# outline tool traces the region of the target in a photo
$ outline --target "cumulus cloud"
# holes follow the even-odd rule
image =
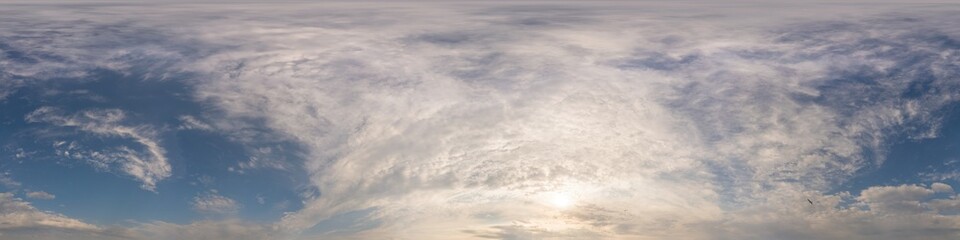
[[[110,137],[116,137],[132,140],[143,147],[144,151],[138,151],[126,146],[121,146],[114,149],[105,149],[101,151],[81,150],[76,143],[66,144],[62,142],[56,143],[55,147],[67,147],[60,154],[66,157],[72,157],[86,160],[97,168],[109,170],[115,165],[117,170],[136,178],[142,182],[141,188],[155,192],[157,182],[171,176],[171,167],[165,155],[165,149],[161,147],[155,131],[147,126],[132,126],[124,125],[125,112],[119,109],[91,110],[84,111],[74,114],[67,114],[58,108],[48,107],[42,107],[27,115],[25,119],[30,122],[39,123],[47,123],[62,127],[71,127],[87,133]]]
[[[923,206],[920,204],[922,200],[934,193],[936,191],[921,186],[913,185],[903,185],[894,187],[886,186],[868,188],[862,192],[858,199],[862,202],[866,203],[871,209],[875,209],[883,211],[896,213],[901,212],[918,212],[923,210]]]
[[[938,182],[934,182],[936,183],[931,184],[931,189],[936,192],[943,193],[950,193],[954,192],[953,188],[950,185]]]
[[[263,10],[246,5],[198,10],[202,21],[178,8],[151,8],[152,16],[136,6],[120,6],[146,28],[170,31],[159,36],[171,43],[132,47],[160,63],[147,72],[191,72],[203,77],[186,81],[194,87],[196,100],[217,106],[209,123],[260,154],[238,165],[238,170],[258,168],[299,169],[310,175],[302,209],[285,215],[276,227],[306,234],[319,223],[367,209],[373,211],[359,220],[376,226],[344,234],[348,238],[455,238],[459,236],[505,238],[863,239],[920,237],[951,240],[957,236],[958,222],[950,212],[956,197],[929,199],[947,191],[945,184],[870,187],[858,194],[824,194],[866,169],[881,166],[890,137],[936,138],[942,118],[936,112],[960,100],[957,43],[958,30],[939,23],[957,22],[955,15],[929,12],[894,16],[870,14],[900,9],[890,5],[865,7],[796,5],[793,11],[753,7],[730,10],[682,5],[623,3],[607,5],[427,5],[401,11],[379,10],[357,5],[340,5],[324,10],[312,5],[269,8],[272,18],[255,17]],[[148,149],[140,158],[132,149],[117,151],[121,163],[149,189],[170,174],[163,152],[147,131],[118,124],[123,112],[95,111],[98,121],[84,114],[66,115],[41,107],[27,119],[74,127],[90,132],[134,139]],[[236,212],[237,202],[212,192],[195,197],[194,208],[203,212]],[[280,148],[262,147],[280,141],[291,141],[304,149],[303,162],[269,157]],[[36,51],[77,51],[83,57],[101,51],[56,41]],[[32,65],[8,61],[14,74],[37,77],[54,74]],[[125,61],[92,56],[91,64],[127,72],[134,68]],[[174,44],[195,41],[212,47],[203,54],[187,55]],[[571,209],[550,205],[558,195],[570,197]],[[66,11],[60,18],[95,17],[91,13]],[[131,47],[126,45],[111,52],[124,57]],[[78,43],[103,39],[82,34]],[[190,19],[190,27],[168,29]],[[862,18],[829,18],[851,13]],[[201,126],[182,117],[183,126]],[[251,131],[256,124],[271,131]]]
[[[51,200],[55,198],[55,195],[42,191],[29,191],[25,194],[28,198],[46,200]]]

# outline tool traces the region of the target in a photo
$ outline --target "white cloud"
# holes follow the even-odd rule
[[[877,27],[879,23],[854,22],[844,34],[816,32],[820,24],[776,26],[777,34],[739,26],[742,22],[667,21],[660,19],[629,21],[627,12],[559,9],[535,10],[509,6],[452,11],[424,8],[412,12],[384,12],[372,18],[345,18],[343,25],[306,28],[296,25],[232,28],[213,22],[199,28],[207,42],[250,42],[249,47],[203,58],[191,70],[211,73],[213,79],[198,86],[198,97],[218,104],[226,113],[217,125],[234,126],[233,119],[260,118],[280,136],[303,144],[309,152],[305,166],[322,195],[305,198],[306,208],[286,216],[279,226],[298,230],[347,212],[370,208],[379,209],[369,218],[382,224],[360,236],[424,238],[462,234],[461,229],[494,225],[514,235],[529,228],[535,234],[586,236],[641,236],[678,239],[677,233],[690,233],[689,238],[710,238],[708,223],[717,223],[735,239],[738,228],[757,225],[790,232],[792,227],[772,228],[763,219],[821,223],[812,218],[790,219],[786,206],[772,205],[773,217],[749,206],[789,202],[785,192],[824,192],[865,168],[882,163],[864,157],[864,151],[882,155],[885,137],[913,122],[934,127],[937,119],[927,113],[957,99],[956,93],[917,99],[899,99],[899,95],[911,82],[892,78],[886,88],[858,95],[864,86],[846,84],[835,79],[862,77],[844,69],[863,69],[883,74],[912,66],[895,65],[900,56],[863,53],[848,45],[871,37],[898,38],[912,29]],[[543,197],[559,191],[580,194],[579,203],[643,218],[607,216],[556,220],[557,210],[541,204]],[[861,202],[886,212],[923,212],[925,208],[908,206],[921,200],[890,200],[883,189],[865,192]],[[929,59],[935,65],[951,65],[918,46],[900,51]],[[944,78],[935,82],[948,90],[956,85]],[[930,136],[933,127],[905,135]],[[598,218],[618,219],[616,223],[596,222]],[[802,204],[806,195],[789,195]],[[863,98],[880,99],[876,102],[859,102]],[[492,218],[472,217],[492,212]],[[858,35],[858,31],[871,31],[873,35]],[[278,9],[295,15],[298,10]]]
[[[918,201],[934,193],[936,191],[917,185],[902,185],[900,186],[887,186],[871,187],[864,190],[859,198],[859,200],[867,202],[887,202],[910,201]]]
[[[39,210],[28,203],[18,198],[14,197],[13,193],[0,193],[0,231],[5,230],[28,228],[52,228],[90,231],[99,230],[100,228],[94,225],[90,224],[58,214]]]
[[[0,173],[0,185],[1,185],[8,189],[17,189],[21,187],[22,185],[21,183],[15,180],[9,176],[9,172],[2,172],[4,173]]]
[[[286,158],[283,154],[289,154],[282,146],[278,146],[274,147],[257,147],[250,149],[249,153],[250,157],[245,161],[239,162],[235,168],[231,166],[232,171],[243,173],[248,169],[256,169],[269,168],[283,170],[290,170],[291,168],[290,160]]]
[[[215,191],[210,191],[194,197],[192,204],[193,209],[201,213],[216,214],[234,214],[238,212],[240,208],[240,204],[230,198],[220,195]]]
[[[196,130],[209,131],[213,130],[213,127],[206,123],[192,116],[186,115],[178,117],[182,124],[177,129],[186,130]]]
[[[229,49],[191,57],[175,54],[174,46],[143,46],[146,55],[178,62],[170,67],[203,75],[195,82],[197,100],[219,107],[209,123],[262,154],[238,165],[239,170],[266,167],[288,169],[296,164],[270,157],[275,150],[260,145],[291,140],[306,150],[302,167],[311,177],[303,209],[286,215],[277,227],[297,232],[346,213],[377,209],[360,221],[379,223],[374,227],[344,238],[529,237],[736,239],[843,239],[900,238],[927,233],[930,239],[954,239],[958,220],[942,212],[955,205],[952,199],[926,199],[946,190],[940,185],[875,186],[858,194],[823,195],[868,167],[880,166],[888,137],[901,135],[917,138],[936,137],[940,120],[934,112],[960,99],[955,69],[959,55],[936,39],[957,37],[958,31],[938,24],[884,18],[842,19],[829,16],[862,16],[901,8],[897,5],[869,6],[795,4],[788,8],[745,7],[733,9],[651,3],[600,6],[426,5],[397,12],[352,5],[338,5],[323,10],[311,5],[256,7],[240,5],[193,9],[159,8],[117,7],[144,26],[158,28],[205,43],[230,45]],[[211,192],[193,199],[197,211],[230,212],[239,208],[233,200]],[[96,19],[96,9],[84,13],[56,8],[39,17]],[[547,204],[556,193],[577,196],[569,209],[558,209]],[[49,122],[86,129],[84,121],[56,114]],[[918,13],[916,18],[951,24],[955,16]],[[91,61],[122,72],[128,67],[123,60]],[[938,89],[907,96],[918,83]],[[81,52],[69,43],[57,42],[39,50],[62,47]],[[117,130],[100,130],[105,133],[150,140]],[[39,69],[19,67],[14,70],[40,76]],[[272,132],[249,131],[261,123]],[[190,28],[163,28],[190,21]],[[112,54],[125,57],[126,45]],[[255,17],[267,10],[274,18]],[[117,129],[94,124],[90,129]]]
[[[103,136],[124,138],[132,140],[144,148],[143,152],[136,151],[126,146],[121,146],[114,149],[104,149],[100,151],[77,151],[75,143],[66,146],[75,152],[71,155],[68,150],[63,155],[86,159],[96,167],[107,170],[113,165],[118,165],[118,170],[136,178],[142,182],[141,188],[155,192],[157,183],[171,175],[171,167],[165,155],[165,150],[161,147],[154,130],[146,126],[128,126],[121,123],[125,118],[125,112],[117,109],[97,110],[89,110],[68,116],[59,109],[51,107],[42,107],[29,114],[24,118],[30,122],[43,122],[62,127],[74,127],[82,131]],[[61,146],[61,143],[54,146]]]
[[[938,182],[931,184],[931,189],[936,192],[943,193],[950,193],[954,192],[953,188],[950,185]]]
[[[935,193],[935,191],[921,186],[913,185],[902,185],[897,187],[889,186],[871,187],[863,191],[858,198],[858,200],[867,204],[870,208],[885,212],[897,213],[906,212],[921,212],[926,209],[921,203],[922,200]]]
[[[42,191],[29,191],[25,194],[28,198],[46,200],[51,200],[55,198],[55,195]]]
[[[253,240],[272,239],[289,239],[290,237],[271,228],[267,225],[253,223],[232,219],[214,221],[210,220],[198,221],[187,224],[177,224],[160,221],[144,222],[131,222],[123,226],[98,226],[52,212],[39,210],[21,199],[14,197],[13,193],[0,193],[0,238],[13,240],[26,239],[32,240],[45,239],[88,239],[93,240],[118,239],[142,239],[146,240],[169,239],[249,239]]]

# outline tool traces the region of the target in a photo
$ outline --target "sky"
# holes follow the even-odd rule
[[[94,1],[0,1],[0,239],[697,239],[959,239],[960,231],[960,135],[960,4],[943,1],[755,1],[470,2],[466,1],[372,2],[293,1],[273,3],[245,1]]]

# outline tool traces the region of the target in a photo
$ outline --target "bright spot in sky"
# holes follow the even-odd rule
[[[571,207],[575,203],[573,199],[569,194],[563,193],[557,193],[559,194],[555,194],[550,197],[550,204],[554,207],[560,209],[565,209]]]

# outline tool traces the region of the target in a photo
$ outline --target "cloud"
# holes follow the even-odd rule
[[[931,185],[931,190],[932,190],[939,193],[950,193],[954,192],[953,188],[950,185],[938,182],[936,182]]]
[[[245,222],[237,220],[209,221],[199,221],[182,225],[158,221],[146,223],[142,223],[134,228],[128,229],[129,236],[134,239],[247,239],[254,240],[283,238],[283,235],[265,225]]]
[[[0,185],[1,185],[9,190],[10,189],[17,189],[21,187],[22,185],[21,183],[15,180],[9,176],[9,172],[5,172],[1,174],[0,175]]]
[[[40,211],[28,203],[18,198],[14,197],[13,193],[0,193],[0,232],[18,229],[39,228],[48,228],[74,230],[93,231],[101,229],[94,225],[90,224],[55,213]]]
[[[867,204],[872,209],[877,209],[881,211],[897,213],[900,212],[919,212],[924,210],[920,202],[927,197],[935,193],[935,191],[921,186],[913,185],[902,185],[894,187],[886,186],[868,188],[862,192],[858,200]]]
[[[44,200],[51,200],[55,198],[55,195],[42,191],[29,191],[25,194],[28,198]]]
[[[126,35],[50,37],[52,44],[15,46],[91,58],[78,69],[102,67],[123,72],[189,72],[201,76],[190,80],[197,101],[214,105],[208,124],[246,145],[255,155],[234,169],[272,168],[303,171],[311,175],[303,194],[304,208],[283,216],[277,228],[310,236],[310,228],[356,211],[375,209],[357,220],[373,227],[338,233],[345,238],[454,238],[461,236],[517,239],[532,238],[837,239],[907,238],[954,239],[959,225],[950,212],[955,198],[931,198],[948,193],[943,185],[872,186],[858,194],[826,194],[863,171],[883,165],[887,144],[899,137],[922,139],[936,137],[942,120],[937,112],[958,101],[956,30],[945,26],[958,19],[912,4],[917,13],[877,15],[872,13],[899,10],[900,5],[859,6],[797,4],[787,8],[754,7],[728,8],[650,3],[597,5],[426,5],[401,11],[378,10],[350,4],[322,11],[307,5],[270,7],[271,19],[257,16],[264,11],[248,5],[232,6],[228,15],[213,7],[183,12],[183,8],[142,8],[122,6],[126,15],[112,17],[138,21]],[[123,159],[144,171],[126,172],[143,181],[147,189],[170,174],[162,149],[146,130],[120,124],[122,112],[104,110],[93,113],[99,121],[83,114],[67,115],[43,107],[27,118],[99,134],[132,138],[148,148],[145,154],[126,148],[108,154],[84,152],[87,159]],[[236,202],[212,192],[194,197],[194,208],[202,212],[236,212]],[[30,19],[88,18],[109,23],[116,20],[97,18],[98,9],[82,12],[56,8]],[[11,61],[11,73],[40,78],[56,74],[33,65]],[[303,149],[301,159],[274,158],[276,142],[291,142]],[[551,197],[560,194],[577,196],[568,210],[550,206]],[[140,33],[156,36],[155,41],[140,45]],[[103,41],[119,47],[73,45]],[[209,47],[200,54],[188,54],[195,46]],[[183,126],[200,127],[182,116]],[[117,59],[93,56],[105,51]],[[188,21],[191,27],[169,29]]]
[[[279,232],[267,225],[247,222],[231,218],[220,220],[209,220],[197,221],[187,224],[177,224],[160,221],[142,222],[133,222],[127,225],[107,226],[98,226],[91,224],[56,213],[38,210],[27,202],[15,197],[12,193],[0,193],[0,238],[7,239],[142,239],[264,239],[290,238],[283,233]],[[207,212],[224,213],[223,210],[235,211],[233,200],[211,193],[200,199],[198,204]]]
[[[814,221],[773,215],[780,228],[764,225],[764,211],[749,208],[788,196],[784,192],[826,191],[864,169],[881,165],[885,139],[899,131],[919,138],[935,136],[937,118],[929,113],[954,101],[952,71],[941,71],[926,88],[941,89],[933,94],[905,97],[917,83],[929,80],[925,68],[951,69],[951,58],[940,58],[937,31],[914,33],[909,23],[868,20],[861,22],[820,22],[775,26],[760,31],[709,31],[713,26],[697,20],[643,22],[645,27],[631,32],[630,24],[613,21],[618,13],[579,10],[504,6],[499,8],[466,8],[454,13],[423,9],[415,14],[389,12],[370,19],[340,18],[341,25],[306,29],[294,24],[284,28],[223,28],[216,21],[200,27],[207,42],[251,42],[232,51],[204,56],[190,70],[208,73],[212,80],[197,83],[197,97],[214,103],[224,111],[218,126],[233,126],[235,119],[258,118],[279,137],[301,143],[307,150],[305,170],[311,174],[311,184],[324,194],[307,197],[305,209],[285,216],[280,226],[298,231],[347,212],[376,207],[369,221],[381,221],[380,227],[357,234],[419,238],[460,234],[459,230],[435,231],[496,224],[511,237],[523,231],[598,236],[641,235],[667,237],[689,231],[692,238],[710,238],[702,224],[723,222],[721,230],[735,238],[736,229],[754,226],[789,232],[792,221]],[[603,207],[623,206],[627,212],[646,219],[613,224],[576,218],[555,222],[556,210],[536,203],[555,192],[572,192],[582,196],[580,203]],[[860,201],[885,212],[924,212],[923,208],[910,208],[914,200],[890,200],[884,187],[865,192]],[[471,218],[482,211],[496,213],[493,219]],[[770,206],[772,213],[791,214],[781,206]],[[430,19],[449,19],[442,24],[433,24]],[[548,18],[562,14],[577,16],[569,18]],[[407,19],[397,23],[380,19]],[[289,15],[298,10],[280,9]]]
[[[948,196],[930,196],[931,189],[915,185],[900,185],[898,186],[874,186],[862,191],[859,196],[844,192],[833,194],[819,194],[807,192],[796,192],[784,194],[763,204],[751,206],[728,212],[729,217],[697,227],[699,234],[695,239],[888,239],[896,239],[921,237],[929,239],[951,239],[960,234],[957,230],[960,219],[947,208],[957,198],[952,193]],[[815,204],[807,204],[805,200],[795,201],[799,197],[809,197]],[[742,216],[754,216],[748,218]]]
[[[502,23],[516,17],[489,9],[476,10],[440,25],[426,24],[428,18],[405,18],[400,12],[390,17],[410,20],[384,25],[351,25],[347,30],[286,31],[279,35],[251,35],[258,47],[204,59],[198,70],[243,66],[236,71],[222,72],[220,80],[201,83],[198,94],[219,104],[230,117],[261,116],[271,128],[307,146],[311,153],[305,165],[322,196],[308,199],[305,209],[285,217],[281,225],[298,230],[345,212],[374,207],[380,209],[375,217],[385,223],[378,230],[387,235],[404,233],[419,237],[443,234],[415,228],[438,224],[431,217],[474,214],[471,206],[503,206],[484,210],[502,213],[495,221],[524,221],[550,226],[551,213],[518,210],[554,191],[571,191],[586,195],[581,201],[602,206],[626,206],[626,211],[655,220],[625,224],[621,227],[663,226],[652,230],[626,233],[653,235],[695,231],[686,227],[736,217],[763,216],[762,211],[724,211],[760,204],[793,190],[826,191],[864,169],[881,165],[885,139],[899,131],[919,138],[932,137],[938,119],[929,113],[955,101],[957,96],[949,91],[904,98],[918,82],[931,81],[929,89],[958,89],[949,70],[930,80],[923,69],[954,66],[932,49],[943,49],[933,33],[916,33],[902,23],[881,20],[850,23],[817,22],[789,26],[765,32],[683,32],[654,23],[632,35],[623,33],[625,28],[587,10],[575,13],[591,16],[581,22],[563,22],[563,28],[533,28]],[[862,200],[886,211],[908,211],[910,202],[885,199],[868,190]],[[482,225],[482,219],[450,217],[455,226]],[[588,228],[596,234],[618,235],[614,226],[609,229]],[[673,40],[651,39],[643,36],[664,36],[660,31],[670,31]],[[299,39],[325,39],[323,44],[302,45]],[[679,29],[702,22],[681,21]],[[886,39],[868,46],[875,38]],[[286,50],[281,46],[302,46]]]
[[[125,226],[98,226],[56,213],[38,210],[30,204],[18,198],[14,197],[13,193],[0,193],[0,238],[7,239],[104,239],[238,239],[266,239],[289,238],[266,225],[247,222],[234,219],[197,221],[187,224],[177,224],[160,221],[144,222],[134,222]]]
[[[68,150],[62,153],[68,157],[75,157],[84,159],[100,169],[111,170],[111,166],[117,166],[117,170],[134,177],[143,183],[141,187],[146,190],[155,191],[157,182],[171,176],[171,167],[165,155],[166,151],[161,146],[154,130],[147,126],[127,126],[122,123],[126,116],[124,111],[117,109],[95,110],[87,110],[71,115],[65,114],[62,110],[51,107],[41,107],[24,117],[28,122],[52,124],[61,127],[72,127],[84,132],[102,136],[123,138],[132,140],[143,147],[143,151],[138,151],[126,146],[121,146],[114,149],[105,149],[101,151],[77,151],[75,143],[66,146]],[[71,156],[69,150],[75,150]],[[57,148],[63,144],[56,144]]]
[[[192,204],[193,209],[201,213],[214,214],[234,214],[238,212],[241,205],[234,200],[220,195],[215,191],[210,191],[194,197]]]
[[[186,115],[178,117],[182,124],[177,128],[183,130],[194,130],[209,131],[213,130],[213,127],[206,123],[199,120],[192,116]]]

